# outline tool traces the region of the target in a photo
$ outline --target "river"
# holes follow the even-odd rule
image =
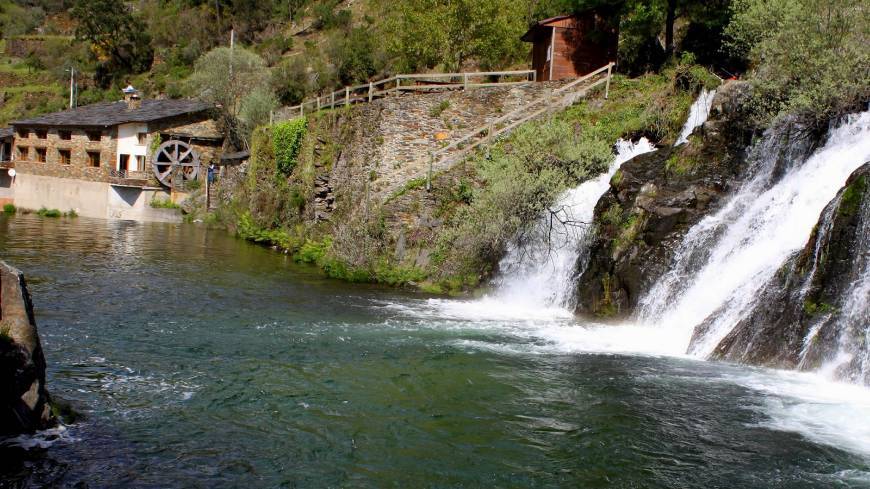
[[[17,215],[0,218],[0,257],[26,272],[48,364],[48,387],[53,395],[72,403],[85,418],[59,430],[0,442],[0,487],[630,487],[647,488],[870,487],[870,394],[865,388],[824,382],[812,376],[718,363],[602,347],[607,335],[570,317],[515,317],[479,301],[450,301],[384,288],[334,282],[280,254],[201,227]],[[452,303],[461,311],[473,302],[475,313],[448,314]]]

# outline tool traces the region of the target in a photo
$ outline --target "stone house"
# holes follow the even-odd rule
[[[10,161],[12,156],[13,130],[10,128],[0,128],[0,206],[13,203],[11,184],[14,173],[14,164]]]
[[[218,164],[224,138],[212,117],[213,105],[193,100],[142,100],[131,86],[127,88],[124,101],[100,103],[12,122],[11,163],[17,172],[13,186],[15,205],[26,208],[40,208],[75,209],[80,215],[139,219],[152,199],[183,199],[184,189],[178,184],[206,178],[204,169],[211,163]],[[175,178],[181,169],[185,171],[184,179]]]

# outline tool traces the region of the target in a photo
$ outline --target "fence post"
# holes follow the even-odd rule
[[[317,104],[316,105],[318,113],[321,109],[321,98],[318,94],[317,100]]]
[[[401,78],[398,74],[396,77],[396,86],[395,91],[397,95],[400,91],[401,83]]]
[[[614,63],[612,61],[608,66],[605,93],[605,100],[607,100],[609,96],[609,87],[610,85],[612,68]]]
[[[373,100],[373,90],[374,92],[373,84],[371,81],[369,84],[368,97],[368,101],[370,104]]]
[[[332,92],[331,97],[331,103],[330,108],[333,109],[335,108],[335,92]]]
[[[463,89],[466,90],[468,89],[468,73],[463,73]]]
[[[304,104],[305,106],[304,100],[300,105],[299,110],[300,108],[300,117],[304,117]]]
[[[430,151],[429,156],[429,166],[427,175],[426,188],[427,192],[431,191],[432,186],[431,184],[435,155],[434,157],[434,152]]]
[[[350,98],[349,100],[350,91],[349,87],[345,87],[345,106],[351,105],[350,104]]]

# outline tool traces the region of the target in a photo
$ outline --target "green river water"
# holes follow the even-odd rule
[[[48,386],[53,395],[72,403],[85,417],[66,428],[0,442],[0,487],[400,487],[578,487],[663,488],[870,487],[870,440],[865,439],[870,403],[865,390],[821,384],[785,373],[679,358],[591,351],[537,331],[583,329],[574,319],[546,320],[441,316],[437,306],[449,302],[398,290],[333,282],[277,253],[201,227],[74,219],[45,219],[32,215],[0,217],[0,257],[27,274],[48,365]]]

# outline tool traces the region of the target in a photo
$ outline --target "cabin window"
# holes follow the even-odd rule
[[[137,135],[138,143],[140,146],[144,146],[146,144],[147,134],[148,133],[143,132],[139,132]]]
[[[46,162],[47,150],[46,148],[36,148],[36,161],[39,162],[44,163]]]
[[[136,170],[139,171],[144,171],[145,169],[145,156],[143,155],[140,155],[136,156],[136,166],[137,164]]]
[[[21,160],[25,161],[29,160],[29,147],[23,146],[18,146],[17,148],[18,158]]]
[[[60,164],[65,165],[70,165],[71,163],[71,151],[69,150],[58,150],[59,160]]]
[[[62,130],[57,134],[59,134],[59,138],[62,140],[67,140],[67,141],[72,139],[72,132],[67,130]]]
[[[102,132],[100,131],[88,131],[87,134],[89,141],[101,141],[102,137]]]
[[[24,139],[29,138],[29,130],[25,129],[19,129],[17,132],[19,138],[23,138]]]
[[[47,137],[48,131],[43,129],[39,129],[41,130],[37,130],[36,133],[38,139],[47,139]]]
[[[121,171],[125,171],[129,170],[130,155],[126,154],[121,154],[119,158],[119,168],[117,168]]]
[[[87,151],[89,166],[94,167],[100,167],[100,164],[101,156],[99,152],[93,152],[89,151],[88,153]]]

